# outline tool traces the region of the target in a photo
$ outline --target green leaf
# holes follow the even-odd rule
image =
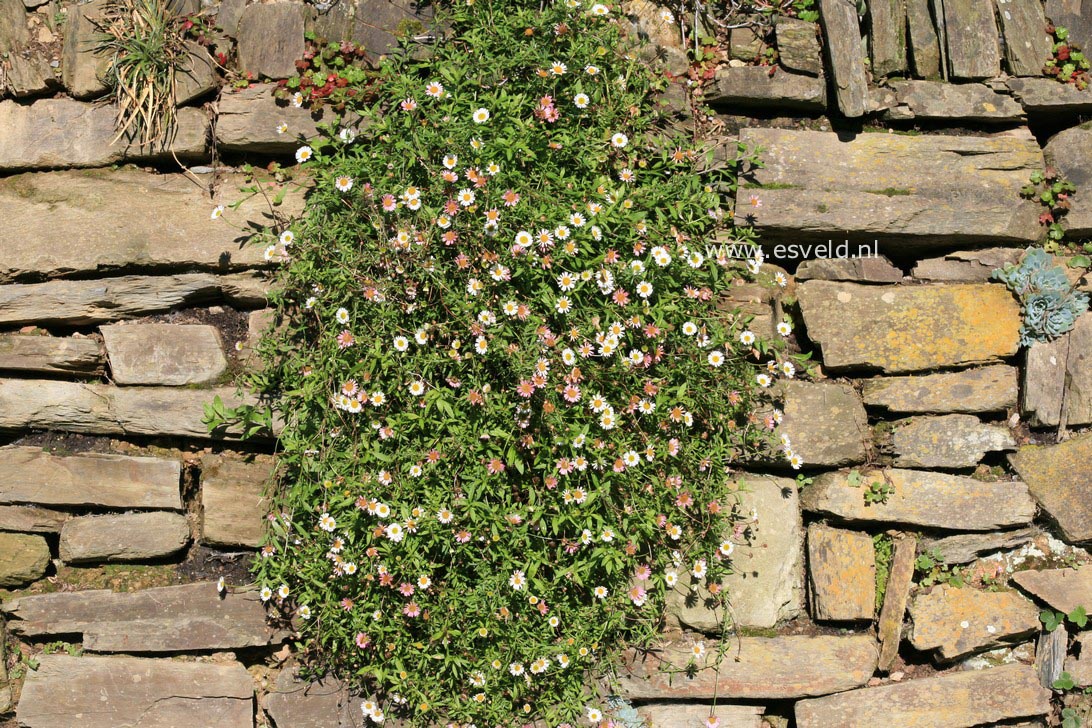
[[[1078,606],[1067,615],[1070,622],[1076,625],[1078,628],[1083,629],[1088,622],[1088,616],[1084,606]]]

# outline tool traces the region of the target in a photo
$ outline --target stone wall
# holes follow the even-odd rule
[[[774,261],[785,286],[739,285],[727,303],[754,315],[754,331],[774,337],[777,322],[792,322],[791,345],[815,355],[817,378],[782,382],[783,426],[802,465],[753,463],[733,476],[748,485],[749,545],[735,551],[728,613],[707,608],[704,588],[681,582],[673,596],[662,649],[631,657],[614,688],[650,726],[701,726],[714,700],[721,727],[1054,725],[1064,700],[1046,689],[1064,668],[1079,685],[1092,685],[1088,632],[1043,631],[1038,611],[1092,605],[1092,316],[1057,341],[1019,349],[1020,305],[990,274],[1044,237],[1038,206],[1019,196],[1030,175],[1051,161],[1079,186],[1065,224],[1073,241],[1092,232],[1092,129],[1079,123],[1092,109],[1092,93],[1040,77],[1046,16],[1065,23],[1091,47],[1087,14],[1055,1],[875,2],[862,19],[851,2],[822,0],[820,24],[784,18],[770,28],[733,30],[724,63],[702,91],[723,148],[759,147],[764,165],[741,180],[735,210],[769,244],[876,246],[874,257]],[[90,48],[102,0],[81,4],[0,1],[0,209],[0,605],[8,655],[0,663],[0,723],[26,727],[156,725],[317,727],[361,725],[359,699],[337,680],[298,681],[289,625],[270,623],[246,573],[266,523],[265,486],[273,473],[273,441],[207,435],[201,416],[214,395],[236,402],[231,375],[250,363],[256,335],[269,322],[267,261],[247,232],[274,212],[259,195],[219,220],[209,219],[214,207],[238,199],[246,180],[237,163],[286,161],[322,117],[273,99],[271,82],[291,74],[308,30],[361,44],[375,57],[425,13],[388,0],[343,1],[320,13],[313,4],[224,2],[209,7],[222,31],[205,46],[194,43],[174,141],[153,150],[114,142],[114,110],[103,102],[102,61]],[[628,3],[632,23],[678,76],[687,70],[683,51],[655,5]],[[701,644],[709,668],[668,677],[659,667],[685,665]],[[293,191],[276,212],[297,215],[302,195]],[[1069,269],[1075,286],[1092,291],[1083,269]],[[713,665],[718,640],[730,641],[727,659]],[[198,11],[196,0],[176,0],[180,11]]]

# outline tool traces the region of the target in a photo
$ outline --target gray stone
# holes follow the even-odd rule
[[[272,690],[262,698],[262,706],[277,728],[365,728],[366,720],[359,708],[360,700],[353,697],[348,684],[330,676],[314,681],[306,681],[299,677],[295,669],[283,669],[278,674]]]
[[[208,325],[122,323],[101,327],[110,364],[112,379],[116,384],[125,385],[143,384],[176,386],[211,383],[222,377],[228,367],[219,333],[215,327]]]
[[[901,467],[934,468],[967,468],[976,466],[986,453],[1016,449],[1016,442],[1006,427],[983,423],[976,416],[963,414],[951,414],[940,416],[923,416],[898,420],[893,423],[891,445],[895,454],[894,465]]]
[[[40,95],[52,90],[59,86],[50,63],[50,59],[35,47],[31,49],[9,54],[7,61],[11,66],[6,69],[0,69],[0,92],[6,91],[16,98]]]
[[[335,41],[348,40],[364,48],[373,62],[396,51],[399,37],[408,33],[412,35],[429,33],[434,8],[426,2],[400,2],[396,0],[349,0],[335,4],[329,11],[314,14],[310,20],[310,26],[316,34]]]
[[[770,67],[756,66],[724,67],[717,70],[714,85],[705,94],[705,101],[711,105],[735,108],[775,108],[802,111],[822,111],[826,105],[826,92],[825,81],[821,78],[800,74],[795,74]]]
[[[216,17],[216,25],[223,30],[228,37],[233,39],[237,37],[239,24],[243,11],[247,4],[247,0],[221,0]]]
[[[210,93],[219,86],[219,77],[215,63],[207,50],[195,41],[185,41],[185,47],[187,54],[185,61],[175,73],[175,103],[181,106]]]
[[[38,535],[15,533],[0,533],[0,588],[20,587],[44,576],[50,557],[49,547],[45,539]]]
[[[49,655],[38,655],[39,669],[28,672],[15,717],[24,728],[165,728],[169,726],[216,726],[220,728],[253,728],[253,679],[240,663],[184,662],[166,659]]]
[[[237,396],[235,387],[223,387],[198,390],[152,387],[119,387],[48,380],[27,380],[0,380],[0,431],[41,429],[98,434],[170,436],[204,439],[239,438],[240,430],[235,426],[210,434],[203,422],[205,407],[218,396],[226,407],[237,407],[243,403],[256,404],[255,398]],[[258,433],[259,440],[269,436]]]
[[[1000,49],[998,29],[995,22],[993,0],[943,0],[945,33],[947,37],[947,56],[950,75],[953,79],[974,80],[996,77],[1000,71]]]
[[[1070,352],[1070,337],[1065,335],[1048,342],[1033,342],[1027,350],[1024,371],[1024,383],[1021,407],[1022,413],[1032,426],[1046,426],[1055,427],[1059,425],[1065,405],[1066,370]]]
[[[129,143],[124,138],[114,142],[116,110],[113,106],[57,98],[39,100],[27,105],[11,101],[0,102],[0,170],[6,172],[23,170],[74,167],[99,167],[129,161],[148,161],[172,158],[172,154],[182,159],[202,158],[205,154],[208,120],[201,110],[190,108],[179,109],[176,118],[177,132],[169,143],[144,146]]]
[[[1065,392],[1065,422],[1070,426],[1078,426],[1092,424],[1092,312],[1087,312],[1080,316],[1071,332],[1067,335],[1069,339],[1069,349],[1066,361]]]
[[[704,657],[694,660],[695,670],[692,678],[683,670],[691,660],[692,646],[682,643],[667,643],[647,655],[628,652],[618,680],[619,693],[624,697],[643,700],[670,699],[789,699],[826,694],[861,686],[870,679],[876,667],[877,647],[872,636],[861,634],[843,636],[788,636],[767,638],[743,636],[732,640],[731,648],[718,663],[716,645],[707,645]]]
[[[186,517],[180,514],[162,511],[109,515],[80,516],[67,521],[62,528],[60,536],[60,558],[68,564],[143,561],[175,555],[189,544],[190,534]]]
[[[977,534],[961,534],[924,540],[921,545],[922,552],[937,551],[945,564],[958,564],[969,563],[985,555],[1005,550],[1013,550],[1031,541],[1042,532],[1036,526],[1018,529]]]
[[[1008,456],[1009,462],[1027,484],[1029,491],[1042,508],[1058,525],[1065,540],[1072,543],[1092,541],[1092,498],[1088,498],[1089,486],[1092,481],[1092,434],[1085,434],[1053,446],[1027,446]]]
[[[30,503],[60,506],[114,508],[118,509],[137,508],[182,510],[180,491],[181,466],[179,460],[94,453],[67,455],[54,455],[35,447],[11,447],[0,448],[0,503]],[[83,386],[64,383],[65,388]]]
[[[853,472],[832,472],[819,475],[801,494],[801,505],[806,512],[818,513],[855,523],[893,523],[958,531],[986,531],[1030,523],[1035,514],[1035,504],[1028,494],[1026,484],[1019,482],[989,482],[961,476],[934,472],[897,469],[863,470],[853,477]],[[886,502],[865,504],[863,490],[876,481],[885,482],[891,489]]]
[[[1021,249],[1005,248],[987,248],[967,251],[958,251],[946,254],[940,257],[920,260],[912,270],[913,277],[921,280],[939,282],[990,282],[994,271],[1002,268],[1006,265],[1018,262],[1022,254]]]
[[[690,63],[678,24],[673,18],[665,19],[662,14],[665,8],[650,0],[627,0],[620,7],[629,23],[632,34],[639,42],[637,48],[641,58],[673,75],[683,76],[687,73]],[[371,39],[370,43],[380,42],[384,45],[377,55],[391,51],[397,39],[393,36]],[[408,11],[408,7],[392,3],[383,3],[394,10]],[[397,22],[412,24],[418,19],[411,16]],[[398,33],[397,25],[391,25],[385,29]],[[415,34],[423,31],[423,26],[420,31],[409,31]],[[418,20],[417,25],[424,25]]]
[[[58,275],[114,272],[137,266],[142,270],[196,268],[228,272],[265,265],[262,246],[251,243],[249,234],[240,231],[267,224],[270,209],[260,194],[244,200],[238,209],[226,211],[222,220],[210,220],[215,203],[233,203],[245,181],[240,175],[224,175],[217,198],[211,201],[207,193],[182,174],[153,174],[131,169],[99,170],[24,173],[0,179],[0,206],[5,210],[5,224],[0,230],[0,284],[26,277],[53,277]],[[293,218],[301,212],[303,189],[287,192],[280,213]],[[48,217],[50,226],[39,224]],[[114,214],[123,207],[127,214]]]
[[[103,356],[100,344],[94,339],[82,337],[62,337],[19,335],[0,335],[0,370],[62,374],[76,374],[88,376],[100,376],[104,370]]]
[[[747,326],[758,338],[769,339],[779,335],[776,332],[776,323],[781,320],[780,308],[777,298],[769,287],[756,282],[749,283],[738,281],[725,291],[723,299],[717,308],[724,313],[727,320],[751,318]]]
[[[296,73],[295,61],[301,59],[305,51],[304,38],[304,4],[295,2],[281,2],[269,4],[249,4],[243,11],[239,22],[237,51],[240,71],[251,75],[256,80],[262,77],[274,79],[288,78]]]
[[[1052,608],[1067,614],[1079,607],[1092,608],[1092,565],[1086,564],[1071,568],[1063,568],[1040,570],[1029,570],[1016,572],[1013,576],[1013,581],[1023,589],[1044,602]]]
[[[779,61],[786,69],[815,76],[822,76],[823,69],[820,46],[818,40],[816,23],[777,14],[775,21],[775,33]]]
[[[747,128],[740,132],[740,141],[749,148],[762,147],[763,168],[748,172],[736,195],[736,214],[768,242],[849,241],[853,244],[880,242],[882,250],[913,251],[964,244],[1022,245],[1038,241],[1042,234],[1038,220],[1040,206],[1030,200],[1020,200],[1020,191],[1032,173],[1043,168],[1042,152],[1031,135],[980,137],[862,133],[852,138],[831,132]]]
[[[934,650],[938,659],[949,661],[1000,645],[1005,640],[1013,640],[1030,635],[1040,629],[1039,610],[1031,601],[1014,591],[991,592],[968,588],[954,588],[946,584],[932,588],[928,593],[919,593],[912,602],[910,612],[914,625],[910,641],[916,650]]]
[[[798,267],[795,277],[797,281],[816,280],[849,281],[864,283],[897,283],[902,281],[903,277],[902,271],[892,265],[885,256],[871,257],[839,258],[822,258],[803,261]]]
[[[104,80],[107,74],[110,62],[109,55],[95,50],[100,41],[101,31],[98,25],[103,22],[107,0],[92,0],[92,2],[69,6],[65,24],[64,41],[61,60],[62,82],[72,97],[78,99],[92,98],[106,94],[108,87]],[[69,134],[76,127],[68,128]]]
[[[899,106],[898,115],[899,120],[916,119],[926,121],[934,120],[1010,124],[1025,120],[1024,109],[1011,96],[1001,94],[982,84],[951,84],[938,81],[916,80],[894,80],[889,82],[895,90]]]
[[[1064,668],[1068,643],[1068,635],[1065,627],[1060,627],[1051,632],[1041,632],[1038,637],[1035,650],[1035,666],[1040,678],[1040,684],[1048,688],[1052,687],[1055,680],[1059,678]]]
[[[1051,692],[1040,685],[1034,668],[1019,663],[982,670],[945,673],[934,677],[906,681],[873,688],[866,688],[799,702],[795,706],[796,728],[831,728],[835,726],[903,726],[917,728],[971,728],[1016,718],[1047,715],[1051,710]]]
[[[1052,78],[1010,78],[1005,82],[1026,111],[1030,114],[1044,116],[1086,114],[1092,110],[1092,87],[1081,91],[1071,84],[1063,84]]]
[[[784,417],[780,430],[790,438],[792,451],[800,456],[806,465],[836,466],[864,462],[868,454],[868,444],[871,434],[865,410],[860,397],[851,385],[826,382],[785,381],[781,384],[784,394]]]
[[[267,485],[273,473],[273,464],[268,458],[256,457],[250,462],[218,455],[208,455],[201,458],[202,542],[207,545],[232,548],[258,548],[264,535],[269,503],[264,496]]]
[[[273,95],[275,86],[271,84],[257,84],[251,87],[237,91],[225,89],[219,98],[216,135],[219,148],[226,150],[281,154],[294,153],[301,143],[299,139],[309,140],[319,135],[318,123],[332,123],[332,116],[325,108],[314,112],[304,107],[294,107],[290,102],[277,100]],[[283,133],[278,132],[277,127],[283,122],[289,128]]]
[[[873,286],[823,281],[809,281],[798,286],[797,291],[809,338],[821,347],[825,366],[830,372],[859,368],[881,370],[888,373],[902,373],[941,367],[991,362],[1017,353],[1020,322],[1019,306],[1007,288],[998,285],[958,284],[943,286]]]
[[[1062,223],[1066,230],[1067,238],[1076,239],[1092,236],[1092,124],[1068,129],[1053,136],[1044,148],[1047,161],[1055,166],[1060,174],[1076,186],[1077,190],[1071,201],[1072,208],[1062,219]]]
[[[935,79],[940,77],[941,67],[941,54],[936,30],[934,26],[928,0],[907,0],[906,7],[910,65],[915,77],[927,79]]]
[[[1018,388],[1018,370],[1014,367],[999,364],[990,366],[918,376],[880,377],[862,381],[862,391],[865,404],[900,413],[1003,413],[1016,405]]]
[[[838,109],[846,118],[862,117],[868,111],[869,93],[856,4],[851,0],[819,0],[820,20],[824,33],[827,62],[833,80]]]
[[[175,586],[160,587],[131,592],[115,592],[108,590],[90,590],[19,597],[2,605],[10,629],[16,634],[34,638],[81,634],[84,649],[97,652],[158,653],[210,650],[229,650],[268,645],[282,641],[286,633],[267,624],[265,606],[255,591],[229,591],[219,595],[216,582],[201,582]]]
[[[1085,51],[1092,49],[1092,0],[1045,0],[1045,15],[1056,25],[1069,29],[1069,40],[1079,46]]]
[[[881,644],[878,666],[879,671],[889,672],[897,657],[902,634],[903,622],[914,575],[917,546],[917,538],[913,535],[897,537],[894,542],[894,551],[889,567],[888,578],[880,614],[877,625],[877,635]]]
[[[747,63],[756,61],[763,51],[764,43],[757,30],[762,24],[757,23],[753,26],[731,28],[729,32],[729,55],[730,59],[743,61]],[[741,18],[741,22],[745,22],[748,18]]]
[[[759,520],[750,526],[750,538],[746,544],[737,544],[731,556],[733,572],[722,580],[721,587],[730,595],[731,609],[729,614],[705,605],[710,596],[702,584],[685,574],[675,589],[668,593],[667,610],[685,627],[709,633],[728,632],[732,625],[744,628],[768,628],[798,615],[803,608],[803,552],[804,536],[795,482],[791,479],[759,475],[745,475],[737,480],[741,505],[745,512],[753,508]]]
[[[683,726],[700,726],[711,714],[718,719],[718,728],[766,728],[770,725],[761,719],[766,710],[763,706],[743,705],[698,705],[674,703],[644,704],[637,708],[637,714],[645,721],[644,725],[648,728],[679,728]]]
[[[10,531],[32,533],[59,533],[64,523],[71,515],[64,512],[31,506],[7,505],[0,505],[0,531]]]
[[[1009,73],[1014,76],[1042,76],[1045,63],[1052,57],[1053,40],[1046,32],[1047,24],[1042,4],[1039,0],[995,0],[1005,43],[1005,57]]]
[[[818,621],[839,621],[872,620],[875,610],[876,568],[872,538],[867,534],[830,527],[813,523],[808,529],[808,574],[811,599],[812,616]]]
[[[1075,642],[1077,649],[1077,655],[1067,657],[1063,669],[1070,674],[1076,687],[1086,687],[1092,685],[1092,633],[1084,633],[1078,635]]]
[[[903,0],[875,0],[867,4],[870,21],[870,31],[871,69],[874,76],[879,77],[895,74],[904,74],[908,68],[906,40],[906,12]]]

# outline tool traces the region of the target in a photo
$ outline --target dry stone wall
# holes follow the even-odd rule
[[[791,18],[731,30],[723,62],[700,89],[721,148],[760,147],[763,167],[745,173],[735,197],[736,212],[768,246],[832,243],[867,257],[796,255],[768,264],[785,275],[785,287],[737,286],[724,305],[753,316],[752,330],[773,337],[780,321],[793,323],[792,345],[815,354],[817,379],[782,383],[783,428],[803,462],[798,472],[784,463],[752,463],[735,474],[753,516],[725,583],[732,609],[709,609],[706,586],[683,578],[671,597],[662,648],[629,657],[613,688],[648,726],[700,726],[712,712],[721,727],[1056,726],[1063,700],[1049,688],[1064,668],[1078,686],[1092,685],[1092,637],[1072,624],[1044,633],[1038,613],[1092,604],[1092,312],[1056,341],[1019,347],[1020,305],[990,274],[1045,238],[1038,205],[1019,196],[1030,176],[1051,163],[1079,187],[1063,225],[1074,242],[1092,232],[1091,92],[1044,77],[1047,17],[1070,27],[1073,40],[1092,47],[1092,7],[1052,0],[877,0],[863,17],[849,0],[820,0],[818,23]],[[238,402],[231,375],[252,363],[255,338],[268,323],[268,262],[248,237],[271,213],[265,199],[251,196],[234,213],[235,228],[209,217],[247,182],[240,164],[282,162],[328,117],[274,99],[274,82],[293,73],[307,30],[363,45],[374,58],[390,50],[395,36],[428,26],[430,10],[391,0],[349,0],[328,4],[227,0],[204,7],[220,29],[205,44],[191,43],[174,140],[151,148],[114,141],[114,109],[103,101],[105,60],[92,49],[102,3],[0,1],[0,482],[0,724],[32,728],[144,726],[360,726],[359,696],[332,676],[313,683],[299,677],[290,624],[271,622],[246,573],[262,545],[276,435],[241,442],[236,431],[208,435],[201,417],[214,396]],[[675,77],[688,72],[685,50],[655,4],[638,0],[624,5],[634,29]],[[291,217],[302,210],[302,194],[292,193],[278,210]],[[1074,287],[1092,291],[1092,280],[1071,268]],[[176,0],[181,13],[202,9],[197,0]],[[698,671],[668,673],[698,655]],[[714,644],[731,642],[719,664]]]

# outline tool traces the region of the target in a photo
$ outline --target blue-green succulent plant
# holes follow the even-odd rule
[[[1054,264],[1052,256],[1041,248],[1029,248],[1019,265],[1010,264],[993,272],[993,277],[1006,284],[1022,302],[1023,323],[1020,331],[1022,347],[1037,341],[1043,342],[1052,340],[1072,329],[1078,317],[1089,309],[1089,294],[1082,292],[1074,291],[1062,267]]]

